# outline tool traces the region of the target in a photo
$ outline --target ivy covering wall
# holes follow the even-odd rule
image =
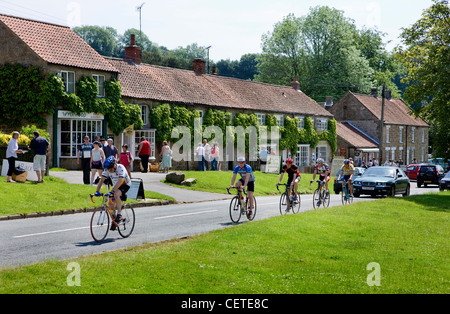
[[[298,128],[299,119],[285,116],[284,126],[279,129],[281,137],[280,142],[280,149],[288,149],[294,156],[297,152],[298,144],[308,144],[314,149],[322,139],[328,142],[331,148],[332,153],[336,152],[337,146],[336,120],[332,119],[328,121],[328,130],[319,132],[314,129],[312,119],[305,116],[303,129]],[[190,128],[192,137],[194,133],[194,118],[200,117],[199,112],[193,109],[188,109],[181,106],[172,106],[168,104],[154,105],[149,114],[149,119],[153,128],[157,129],[156,136],[156,141],[160,143],[165,140],[171,140],[171,136],[172,128],[176,126],[186,126]],[[258,117],[254,114],[237,113],[231,120],[231,113],[211,108],[206,111],[203,117],[203,129],[212,125],[220,127],[225,135],[227,126],[241,126],[245,128],[252,125],[259,129]],[[279,125],[277,119],[274,115],[266,114],[265,124],[270,132],[271,127]],[[258,143],[259,141],[259,130],[258,132]],[[224,138],[223,143],[227,143]]]
[[[102,98],[97,97],[98,91],[97,81],[93,78],[84,76],[76,83],[76,94],[65,92],[65,87],[62,78],[56,75],[49,75],[47,79],[42,75],[39,67],[25,67],[19,64],[12,65],[8,64],[0,67],[0,123],[10,126],[14,126],[32,123],[44,128],[47,126],[45,115],[53,114],[57,106],[75,113],[92,112],[105,115],[109,127],[114,134],[118,135],[127,127],[134,124],[135,129],[141,129],[143,124],[140,114],[140,107],[135,104],[125,104],[121,99],[121,87],[119,82],[114,79],[105,82],[106,97]]]

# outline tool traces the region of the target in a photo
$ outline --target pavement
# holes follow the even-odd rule
[[[229,199],[234,196],[232,195],[206,192],[189,190],[172,186],[161,182],[167,174],[151,172],[147,173],[135,172],[131,172],[132,179],[140,178],[143,180],[144,190],[157,192],[166,195],[173,197],[177,202],[182,203],[210,201]],[[73,184],[83,184],[82,171],[50,171],[50,175],[56,177],[63,179],[67,182]],[[93,187],[93,192],[95,192],[95,187]]]

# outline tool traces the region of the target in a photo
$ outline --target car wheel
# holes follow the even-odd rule
[[[417,187],[420,188],[421,187],[421,183],[417,182]]]
[[[410,185],[408,185],[406,189],[406,191],[403,195],[403,197],[411,196],[410,195]]]
[[[389,195],[389,197],[395,197],[395,188],[394,184],[391,188]]]

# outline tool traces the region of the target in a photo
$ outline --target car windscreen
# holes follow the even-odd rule
[[[435,166],[421,166],[420,171],[420,173],[425,173],[429,171],[434,172],[436,172],[436,170]]]
[[[374,167],[370,167],[363,175],[364,177],[369,176],[376,177],[380,176],[385,177],[391,177],[391,178],[395,177],[395,168],[388,168]]]
[[[447,172],[444,178],[449,179],[450,179],[450,171],[448,172]]]

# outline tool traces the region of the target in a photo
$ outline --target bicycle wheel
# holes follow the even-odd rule
[[[233,197],[230,203],[230,210],[229,208],[230,213],[230,217],[233,223],[238,223],[240,219],[241,215],[240,201],[238,196],[234,196],[236,197]]]
[[[347,190],[345,186],[344,186],[340,194],[341,194],[341,200],[343,205],[346,205],[348,202],[348,198],[347,196],[348,194],[346,190]]]
[[[314,209],[316,209],[320,207],[322,203],[321,195],[319,194],[321,194],[319,189],[317,189],[314,191],[313,198],[313,205]]]
[[[325,190],[322,191],[323,195],[322,198],[323,202],[322,203],[323,207],[329,207],[330,199],[330,193]]]
[[[279,206],[280,214],[283,215],[287,214],[286,210],[287,206],[287,195],[285,191],[284,193],[282,193],[280,197],[280,201]]]
[[[252,210],[252,214],[250,216],[248,210],[247,211],[247,217],[249,221],[251,221],[255,218],[257,209],[257,206],[256,199],[253,195],[253,206],[254,206]],[[248,201],[248,197],[247,199],[247,207],[251,206],[250,205]]]
[[[90,228],[91,234],[93,238],[96,242],[102,242],[106,237],[108,233],[109,229],[110,220],[110,216],[107,212],[107,210],[105,206],[101,206],[103,207],[98,208],[93,212],[90,223]]]
[[[132,207],[123,207],[121,213],[124,221],[119,223],[118,227],[118,231],[120,235],[124,238],[126,238],[130,236],[134,229],[135,223],[135,213]]]
[[[293,201],[292,206],[291,206],[293,214],[295,214],[299,212],[300,211],[301,203],[301,198],[299,193],[297,196],[297,200]]]

